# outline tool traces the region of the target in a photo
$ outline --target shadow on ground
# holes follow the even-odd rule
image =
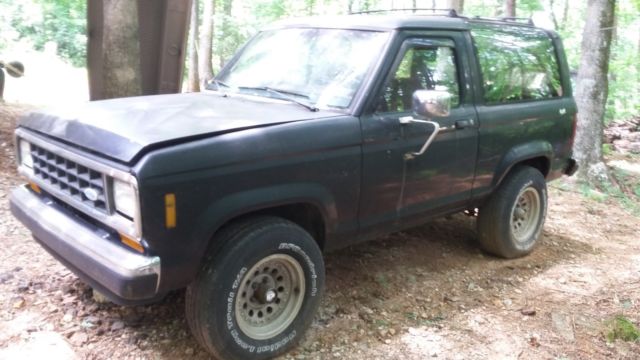
[[[374,341],[385,341],[409,327],[422,326],[439,326],[455,315],[485,304],[510,305],[504,295],[515,291],[527,280],[554,265],[581,254],[592,253],[592,248],[579,241],[562,236],[545,234],[542,242],[530,256],[513,260],[498,259],[482,252],[475,242],[475,219],[460,214],[451,218],[438,220],[423,226],[334,252],[326,255],[327,275],[327,287],[323,303],[310,332],[292,356],[299,352],[313,353],[343,345]],[[92,299],[90,289],[71,276],[68,281],[73,284],[59,284],[67,290],[77,291],[80,310],[96,318],[97,326],[85,330],[88,334],[88,344],[95,340],[97,345],[92,348],[81,346],[83,357],[106,358],[102,344],[125,341],[126,345],[159,356],[169,358],[188,356],[195,358],[208,358],[190,335],[184,316],[184,292],[176,292],[169,295],[160,303],[148,306],[122,307],[110,304],[96,304]]]

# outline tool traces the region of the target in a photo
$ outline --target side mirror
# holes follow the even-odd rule
[[[413,112],[418,116],[429,119],[449,116],[451,105],[451,100],[452,96],[448,91],[428,90],[418,90],[413,93]]]

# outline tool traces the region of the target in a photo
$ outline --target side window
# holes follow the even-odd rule
[[[444,46],[418,46],[407,50],[393,76],[386,85],[382,98],[377,108],[377,112],[408,112],[412,110],[412,98],[414,91],[423,89],[447,91],[453,95],[451,103],[452,107],[459,106],[459,88],[454,47]]]
[[[515,27],[499,28],[494,26],[476,25],[472,30],[472,34],[477,51],[483,79],[484,98],[487,103],[500,103],[515,101],[547,99],[562,96],[563,92],[555,49],[551,39],[542,30],[525,27]]]

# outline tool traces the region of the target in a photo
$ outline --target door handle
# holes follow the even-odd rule
[[[475,123],[474,119],[468,119],[466,120],[459,120],[455,122],[455,128],[458,129],[465,129],[463,128],[471,127],[475,125]]]
[[[404,125],[411,123],[420,123],[430,125],[434,127],[433,131],[419,151],[415,152],[410,152],[405,154],[404,157],[405,160],[411,160],[418,156],[423,155],[427,149],[431,144],[434,140],[440,131],[440,126],[437,122],[421,120],[414,119],[411,117],[403,117],[399,119],[400,124]]]

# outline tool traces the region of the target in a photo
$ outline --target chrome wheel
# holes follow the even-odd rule
[[[235,303],[235,317],[238,325],[245,335],[257,340],[269,339],[281,333],[293,322],[301,308],[305,292],[305,282],[304,271],[297,260],[287,254],[276,254],[264,258],[251,268],[243,277]]]
[[[528,187],[521,191],[512,210],[510,223],[514,239],[518,242],[522,243],[527,242],[530,237],[534,234],[537,229],[541,214],[541,201],[538,192],[533,187]]]

